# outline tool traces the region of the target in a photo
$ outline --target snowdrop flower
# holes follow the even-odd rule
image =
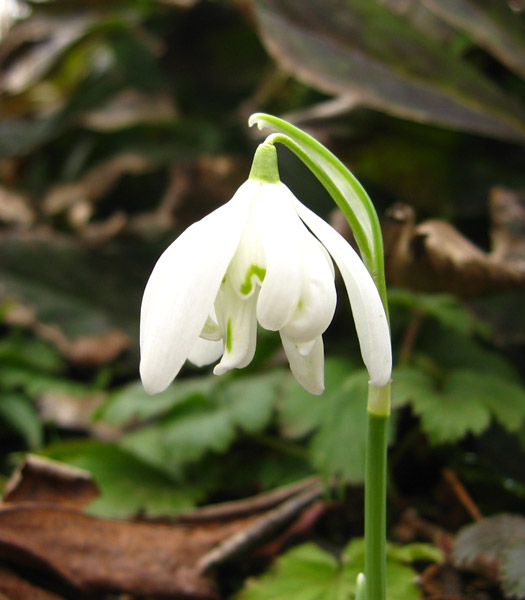
[[[161,392],[171,383],[187,359],[199,367],[220,360],[213,370],[216,375],[248,365],[255,354],[257,322],[265,329],[279,332],[292,372],[300,384],[312,394],[321,394],[324,388],[324,355],[322,335],[332,320],[336,304],[333,259],[341,272],[349,296],[364,361],[373,385],[382,386],[389,381],[391,373],[391,351],[389,331],[385,312],[375,284],[360,258],[347,242],[324,221],[303,205],[279,179],[275,146],[261,143],[256,153],[249,179],[238,190],[230,201],[184,231],[160,257],[147,283],[142,302],[140,335],[141,357],[140,371],[144,387],[148,393]]]
[[[31,11],[28,5],[20,0],[0,0],[0,42],[2,42],[11,27],[16,20],[29,16]]]

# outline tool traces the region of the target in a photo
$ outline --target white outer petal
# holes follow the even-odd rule
[[[151,394],[163,391],[176,376],[196,342],[211,311],[223,277],[239,243],[247,218],[251,201],[260,184],[249,181],[242,185],[230,201],[184,231],[161,256],[154,268],[144,291],[141,310],[140,338],[141,356],[140,372],[145,390]]]
[[[312,394],[319,395],[324,391],[324,348],[321,335],[316,338],[310,351],[306,356],[299,352],[295,344],[289,340],[281,332],[281,340],[290,365],[290,369],[298,382],[302,387]]]
[[[376,286],[370,274],[359,256],[342,236],[323,220],[296,199],[296,210],[305,223],[324,245],[335,261],[342,275],[349,296],[364,363],[368,370],[372,384],[380,387],[386,385],[391,378],[392,364],[391,342],[388,323],[382,302]]]
[[[222,340],[213,340],[213,341],[205,339],[199,337],[190,351],[187,358],[191,363],[198,367],[201,367],[212,363],[219,359],[223,352],[224,345]]]
[[[288,188],[282,183],[276,184],[263,184],[256,208],[255,223],[258,235],[264,249],[266,264],[266,274],[261,287],[257,308],[257,319],[263,328],[273,331],[281,329],[290,318],[297,306],[300,295],[302,279],[300,237],[300,228],[302,224],[293,205],[295,198]]]

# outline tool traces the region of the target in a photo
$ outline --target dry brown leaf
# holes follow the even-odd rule
[[[63,600],[63,597],[34,585],[25,580],[18,574],[4,566],[0,565],[0,600]]]
[[[19,94],[39,80],[56,61],[65,48],[76,41],[95,21],[94,15],[83,12],[78,12],[65,17],[46,15],[22,21],[11,28],[0,50],[0,64],[2,68],[0,75],[0,89],[4,92],[13,95]]]
[[[41,419],[46,423],[52,423],[64,429],[87,432],[99,440],[111,441],[117,439],[121,432],[119,428],[103,422],[93,421],[93,414],[103,403],[107,397],[106,393],[97,391],[80,394],[50,391],[43,393],[36,398],[36,402]]]
[[[108,363],[131,346],[131,340],[125,333],[117,329],[113,329],[99,335],[85,336],[69,339],[58,326],[39,322],[34,309],[22,303],[17,303],[8,310],[5,316],[5,321],[10,324],[26,327],[32,331],[38,336],[54,344],[64,357],[73,363],[83,367],[96,367]]]
[[[525,192],[520,192],[500,187],[495,187],[491,191],[489,200],[490,204],[492,250],[491,257],[499,262],[504,261],[525,270]]]
[[[170,523],[121,521],[98,518],[84,514],[78,507],[88,502],[94,492],[88,474],[31,457],[8,489],[7,502],[0,506],[0,557],[7,558],[20,569],[30,568],[42,571],[87,594],[118,592],[151,596],[173,596],[178,598],[217,599],[217,592],[210,571],[219,564],[254,548],[270,539],[320,497],[323,488],[315,478],[246,500],[196,510]],[[68,486],[82,488],[73,491]]]
[[[490,194],[490,206],[492,251],[486,253],[465,237],[449,223],[434,218],[417,225],[414,210],[406,204],[396,203],[387,210],[382,220],[382,227],[384,240],[386,277],[389,284],[402,286],[416,291],[433,292],[449,292],[464,297],[469,297],[498,292],[525,289],[525,193],[501,188],[494,188]],[[335,210],[331,219],[333,226],[355,246],[355,240],[341,211]]]
[[[201,574],[197,566],[199,558],[216,544],[250,522],[254,517],[245,518],[240,521],[202,525],[141,523],[105,520],[86,515],[75,509],[41,504],[7,505],[0,508],[0,555],[23,565],[53,573],[86,593],[100,593],[112,591],[121,591],[143,595],[176,595],[193,598],[216,598],[213,582]]]
[[[118,329],[112,329],[100,335],[94,336],[84,336],[71,340],[64,338],[60,343],[58,338],[56,339],[58,348],[68,360],[76,364],[86,367],[95,367],[109,362],[118,356],[122,352],[130,347],[131,341],[127,335]]]
[[[5,223],[23,227],[29,227],[35,222],[35,216],[34,212],[30,206],[28,199],[22,194],[0,185],[0,221]]]
[[[86,506],[99,495],[99,491],[89,472],[65,464],[42,457],[29,454],[24,461],[16,470],[6,485],[3,496],[3,503],[15,504],[25,502],[37,502],[71,506],[81,508]]]
[[[168,121],[176,118],[176,111],[171,96],[166,93],[146,93],[132,89],[125,89],[116,95],[105,105],[97,110],[84,113],[81,118],[81,123],[90,128],[102,131],[109,131],[131,126],[138,123]]]
[[[34,503],[0,506],[0,555],[23,566],[39,569],[53,574],[86,593],[98,593],[119,591],[143,595],[170,595],[181,597],[213,599],[217,597],[213,581],[207,573],[212,567],[247,550],[269,536],[291,516],[285,513],[286,503],[264,515],[257,514],[228,520],[163,524],[159,523],[114,521],[88,516],[73,508]],[[303,495],[305,501],[297,507],[296,513],[320,495],[318,491]]]
[[[469,297],[506,290],[521,289],[525,288],[525,270],[518,264],[510,261],[499,253],[490,254],[483,251],[472,243],[447,222],[432,219],[416,226],[414,211],[407,205],[396,204],[387,211],[383,223],[385,246],[386,275],[390,284],[403,286],[417,291],[438,292],[450,292],[465,297]]]
[[[71,183],[54,185],[48,192],[43,202],[44,212],[53,215],[64,210],[69,210],[79,203],[91,202],[106,194],[121,176],[128,173],[139,174],[151,168],[151,163],[144,157],[138,154],[126,153],[113,157],[94,166],[78,181]],[[77,214],[76,221],[72,219],[73,224],[78,224],[79,218]],[[87,215],[86,220],[91,216]]]

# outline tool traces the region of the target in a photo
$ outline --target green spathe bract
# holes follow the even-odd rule
[[[382,236],[378,217],[370,198],[359,182],[337,157],[316,140],[298,128],[285,121],[274,116],[262,113],[255,113],[249,117],[249,126],[257,124],[259,128],[269,127],[280,132],[267,138],[266,143],[283,143],[299,157],[321,182],[345,216],[359,247],[363,260],[374,278],[386,306],[386,290],[384,276],[384,258]]]

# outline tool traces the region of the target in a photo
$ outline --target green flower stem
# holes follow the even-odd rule
[[[386,484],[388,427],[390,408],[390,383],[383,387],[369,386],[367,447],[365,481],[365,572],[366,600],[384,600],[386,595]]]

